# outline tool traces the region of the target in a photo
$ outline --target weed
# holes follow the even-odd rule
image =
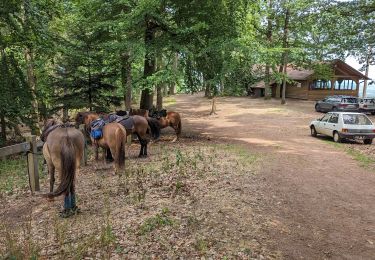
[[[139,227],[139,234],[144,235],[151,232],[156,229],[166,226],[171,226],[175,223],[174,222],[168,215],[169,215],[169,209],[165,208],[164,208],[160,214],[157,214],[153,217],[147,218],[143,224]]]
[[[205,254],[206,253],[208,249],[208,245],[207,241],[202,238],[197,238],[194,245],[195,249],[201,253],[201,254]]]

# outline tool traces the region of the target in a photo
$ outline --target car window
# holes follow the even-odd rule
[[[332,114],[327,114],[322,118],[321,119],[322,122],[327,122],[331,115]]]
[[[357,99],[355,98],[345,98],[341,101],[344,103],[349,103],[353,104],[357,103]]]
[[[344,114],[343,117],[344,124],[359,125],[372,125],[371,121],[369,119],[366,115],[362,114]]]
[[[328,122],[331,123],[338,123],[338,121],[339,115],[337,113],[333,113],[335,114],[332,114]]]

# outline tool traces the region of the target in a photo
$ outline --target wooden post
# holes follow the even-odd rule
[[[81,124],[80,126],[79,124],[79,129],[82,133],[84,137],[84,145],[83,156],[81,162],[82,165],[87,166],[87,144],[86,135],[85,124]]]
[[[40,191],[39,178],[38,167],[37,152],[37,148],[36,137],[37,136],[34,135],[26,137],[26,141],[30,143],[30,150],[28,154],[27,155],[28,168],[29,182],[32,193],[33,195],[35,191]]]

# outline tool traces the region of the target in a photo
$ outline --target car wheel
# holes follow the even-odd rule
[[[333,107],[332,110],[333,111],[338,111],[337,107]]]
[[[371,115],[375,115],[375,112],[371,112]]]
[[[315,107],[315,111],[317,112],[321,112],[321,110],[319,104],[316,104]]]
[[[368,145],[372,144],[373,139],[364,139],[364,144]]]
[[[311,126],[310,128],[311,132],[311,136],[316,137],[317,136],[317,132],[314,126]]]
[[[336,130],[333,134],[333,138],[334,142],[339,143],[342,141],[342,140],[337,131]]]

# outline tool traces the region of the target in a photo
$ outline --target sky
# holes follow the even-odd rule
[[[346,63],[353,67],[354,68],[358,70],[362,67],[354,57],[350,56],[346,59]],[[369,78],[372,78],[370,79],[375,80],[375,67],[374,65],[369,67]],[[364,72],[361,73],[365,74]]]
[[[344,61],[348,64],[354,68],[358,70],[362,67],[354,57],[350,56]],[[375,83],[368,85],[366,97],[375,97]],[[370,79],[375,80],[375,66],[373,65],[369,67],[369,78],[372,78]],[[359,90],[359,96],[362,96],[362,93],[363,83],[360,83]],[[361,73],[365,74],[364,72]]]

